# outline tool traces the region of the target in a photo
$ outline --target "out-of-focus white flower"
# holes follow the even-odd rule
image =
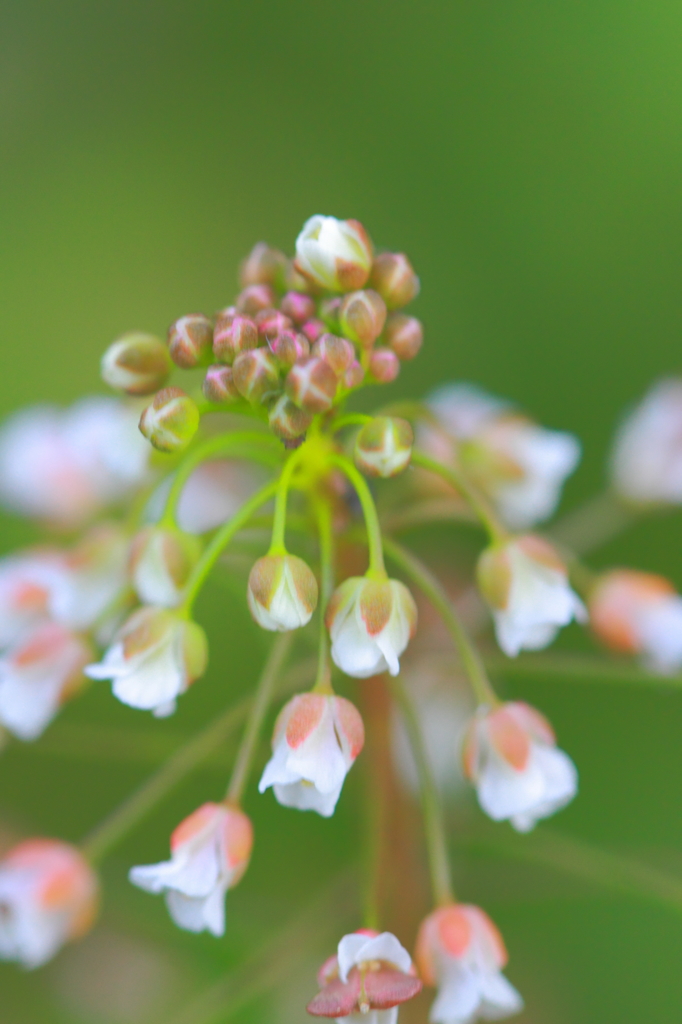
[[[223,804],[205,803],[185,819],[171,834],[171,860],[153,865],[132,867],[129,875],[130,881],[146,891],[166,894],[166,902],[173,921],[180,927],[193,932],[209,931],[216,936],[223,936],[225,929],[224,893],[237,884],[247,869],[253,843],[253,831],[250,819],[237,808]]]
[[[335,664],[351,677],[366,678],[388,670],[393,676],[399,673],[399,659],[416,629],[417,609],[409,590],[401,582],[394,580],[377,581],[364,577],[351,577],[337,588],[328,604],[325,620],[330,633],[332,644],[331,654]]]
[[[492,611],[498,643],[507,656],[514,657],[523,649],[536,650],[550,645],[560,627],[567,625],[573,618],[583,622],[586,617],[584,606],[570,587],[566,568],[554,549],[545,540],[533,535],[527,535],[488,547],[480,557],[477,570],[479,586]]]
[[[422,983],[417,976],[409,954],[393,934],[386,932],[380,934],[367,928],[343,937],[338,945],[337,954],[325,962],[317,975],[321,991],[308,1005],[307,1010],[310,1015],[335,1018],[339,1024],[396,1024],[400,1004],[414,997],[421,991]]]
[[[243,461],[225,459],[203,462],[192,474],[184,487],[178,504],[176,520],[180,529],[187,533],[202,534],[214,529],[233,516],[239,509],[267,480],[266,472],[259,466]],[[147,511],[148,520],[153,521],[160,519],[171,482],[167,477],[160,485],[150,501]]]
[[[279,803],[284,806],[315,811],[324,817],[330,817],[333,813],[347,773],[364,746],[364,730],[362,718],[352,703],[340,697],[309,693],[293,697],[281,711],[275,727],[272,744],[273,756],[266,766],[258,787],[261,793],[271,786]]]
[[[668,580],[658,575],[631,570],[613,570],[600,576],[590,593],[588,605],[591,625],[598,637],[608,646],[618,652],[641,655],[645,662],[660,672],[673,672],[682,667],[682,598]]]
[[[54,550],[37,548],[0,559],[0,649],[16,641],[28,629],[48,617],[49,584],[58,555]]]
[[[207,660],[207,644],[204,632],[196,623],[181,618],[168,610],[152,607],[144,607],[135,611],[119,630],[101,662],[87,666],[86,673],[92,679],[111,679],[113,693],[122,702],[136,708],[153,711],[155,717],[164,717],[175,712],[177,697],[186,691],[190,684],[205,672]]]
[[[26,968],[35,968],[47,962],[67,942],[83,935],[92,926],[97,908],[98,883],[94,872],[79,851],[69,844],[51,839],[31,839],[18,844],[0,862],[0,959],[19,961]]]
[[[255,620],[262,628],[272,631],[288,631],[302,627],[308,623],[317,605],[318,589],[316,578],[306,563],[296,556],[287,555],[267,555],[257,560],[250,573],[247,591],[248,606]]]
[[[117,524],[109,523],[95,526],[69,551],[46,566],[44,576],[49,589],[49,612],[55,620],[74,629],[88,629],[116,605],[128,587],[127,574],[129,539],[122,527]]]
[[[454,904],[434,910],[422,923],[418,934],[416,957],[421,974],[427,984],[439,988],[429,1016],[431,1024],[471,1024],[478,1019],[495,1020],[515,1014],[523,1008],[522,998],[501,972],[508,960],[506,949],[499,931],[487,915],[477,906],[463,904]]]
[[[353,219],[344,221],[328,216],[315,215],[307,220],[296,241],[296,269],[303,275],[324,288],[334,291],[350,291],[363,287],[369,276],[372,264],[372,245],[362,225]]]
[[[21,739],[31,741],[40,735],[55,716],[63,703],[77,692],[84,682],[83,670],[93,653],[84,639],[63,626],[51,621],[43,621],[22,634],[21,638],[0,657],[0,723]]]
[[[673,378],[663,380],[654,385],[641,402],[623,422],[616,436],[611,459],[611,475],[614,488],[623,497],[635,503],[682,503],[682,379]]]
[[[465,772],[476,787],[479,802],[483,810],[495,821],[509,820],[518,831],[529,831],[539,819],[549,816],[572,800],[577,791],[577,771],[571,759],[556,746],[556,740],[550,724],[537,710],[522,702],[509,702],[493,710],[482,707],[472,721],[463,748]]]
[[[176,607],[181,601],[184,588],[199,557],[200,545],[196,538],[177,530],[158,527],[148,527],[139,532],[132,543],[130,554],[130,569],[135,589],[142,602],[167,607]]]

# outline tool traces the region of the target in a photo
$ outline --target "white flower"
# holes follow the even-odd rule
[[[248,606],[255,620],[262,628],[273,631],[289,631],[306,625],[316,608],[318,596],[318,586],[314,575],[303,559],[288,554],[284,555],[267,555],[257,560],[250,573],[247,592]]]
[[[199,557],[200,549],[198,542],[194,537],[174,529],[165,529],[158,527],[148,527],[141,531],[133,541],[130,557],[130,569],[136,592],[143,602],[166,607],[175,607],[181,602],[185,585]]]
[[[79,937],[90,928],[96,912],[98,883],[93,871],[78,850],[66,843],[48,839],[33,839],[21,843],[10,851],[0,862],[0,959],[19,961],[26,968],[35,968],[47,962],[66,942]]]
[[[388,580],[379,581],[363,577],[351,577],[338,587],[328,605],[325,619],[332,641],[332,657],[336,665],[351,677],[364,678],[386,671],[395,676],[399,671],[399,658],[416,630],[417,608],[409,591],[400,581]]]
[[[57,623],[45,620],[27,631],[0,659],[0,723],[21,739],[31,741],[40,735],[57,713],[60,707],[84,683],[83,670],[91,656],[91,650],[83,639]]]
[[[207,646],[204,632],[196,623],[185,620],[164,609],[144,607],[135,611],[122,626],[101,662],[87,666],[86,674],[94,679],[112,679],[114,696],[129,706],[152,711],[156,717],[165,717],[175,710],[176,698],[187,690],[188,686],[205,671],[207,657]]]
[[[261,793],[271,786],[279,803],[284,806],[315,811],[324,817],[330,817],[333,813],[347,773],[362,749],[364,742],[364,729],[362,719],[353,704],[343,698],[313,693],[296,696],[285,705],[277,720],[273,738],[273,756],[266,766],[259,785]]]
[[[494,710],[480,709],[470,726],[464,746],[464,765],[466,774],[476,786],[479,802],[483,810],[495,821],[509,820],[518,831],[529,831],[539,819],[550,816],[573,799],[577,791],[577,771],[571,759],[557,747],[553,730],[545,718],[533,708],[521,702],[509,702]]]
[[[616,436],[611,462],[613,486],[625,498],[636,503],[682,503],[682,378],[664,379],[654,385],[642,401],[623,422]]]
[[[48,611],[49,583],[57,554],[48,549],[34,549],[0,560],[0,649],[16,641],[27,629],[46,619]]]
[[[343,221],[330,217],[315,215],[306,222],[296,241],[296,264],[298,271],[323,287],[335,291],[349,291],[362,288],[368,279],[372,263],[372,246],[362,225],[353,220]]]
[[[216,936],[223,936],[225,929],[225,892],[236,885],[247,868],[253,842],[253,832],[250,819],[235,807],[213,803],[205,803],[189,816],[176,828],[171,837],[171,860],[154,865],[132,867],[129,875],[130,881],[146,891],[166,894],[166,902],[172,918],[179,927],[194,932],[207,930]]]
[[[526,535],[488,548],[481,554],[477,570],[479,586],[492,611],[498,643],[507,656],[514,657],[523,649],[536,650],[549,646],[561,626],[567,625],[573,618],[583,622],[587,616],[584,607],[570,586],[566,569],[553,548],[538,536]]]
[[[125,593],[127,586],[127,568],[129,549],[129,540],[124,530],[116,524],[102,524],[92,528],[68,553],[54,559],[44,573],[49,589],[49,612],[56,621],[75,629],[88,629],[109,611],[113,610],[118,601]]]
[[[437,996],[431,1008],[429,1019],[433,1024],[471,1024],[478,1019],[495,1020],[515,1014],[523,1008],[523,1002],[519,994],[501,972],[507,961],[507,953],[500,933],[488,916],[474,905],[454,904],[436,909],[422,922],[417,941],[417,961],[425,982],[438,988]]]

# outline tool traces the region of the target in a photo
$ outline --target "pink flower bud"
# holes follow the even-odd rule
[[[390,383],[397,378],[400,371],[400,362],[397,356],[391,349],[382,346],[374,349],[370,355],[369,366],[369,371],[371,375],[377,383],[385,384]]]
[[[336,665],[349,676],[365,678],[387,671],[396,676],[399,670],[399,657],[416,631],[417,609],[409,590],[401,582],[394,580],[377,581],[362,577],[351,577],[338,587],[328,604],[325,619],[332,641],[332,657]]]
[[[355,360],[355,351],[352,344],[348,340],[329,333],[324,333],[313,345],[312,354],[329,364],[338,378],[343,377]]]
[[[453,904],[438,908],[426,917],[419,930],[415,957],[421,974],[426,984],[439,988],[430,1012],[430,1020],[437,1024],[459,1024],[480,1019],[498,1019],[517,1013],[524,1007],[519,994],[501,973],[508,960],[506,948],[497,927],[481,909],[473,905]]]
[[[481,708],[470,724],[463,748],[465,774],[476,786],[479,804],[494,821],[509,820],[518,831],[530,831],[538,820],[551,815],[571,801],[577,792],[577,772],[571,759],[557,747],[552,727],[539,712],[525,703],[509,702],[495,709]]]
[[[355,220],[341,221],[335,218],[316,215],[307,221],[296,241],[296,257],[295,266],[298,271],[313,282],[332,291],[346,291],[363,287],[369,275],[372,261],[372,245],[362,225]]]
[[[165,607],[175,607],[181,602],[184,588],[200,556],[200,544],[196,538],[179,530],[150,526],[139,532],[134,539],[130,551],[129,567],[133,585],[141,601],[148,604]]]
[[[303,560],[295,556],[288,555],[265,555],[254,564],[249,577],[247,596],[249,608],[255,620],[262,628],[273,631],[289,631],[307,625],[317,605],[318,587],[314,574]]]
[[[200,422],[200,413],[194,401],[181,389],[174,387],[168,387],[157,393],[152,403],[142,413],[139,426],[141,432],[157,450],[167,453],[173,453],[181,451],[188,446],[198,429]]]
[[[234,382],[233,371],[232,367],[221,364],[215,364],[208,368],[202,387],[202,393],[207,400],[214,404],[228,404],[238,399],[240,395]]]
[[[236,302],[236,308],[239,313],[251,317],[255,317],[260,311],[273,308],[275,304],[275,294],[273,290],[269,285],[263,284],[247,286],[238,296]]]
[[[356,360],[354,359],[343,377],[344,385],[347,389],[353,389],[363,383],[365,376],[365,371],[361,364]]]
[[[227,313],[229,314],[219,316],[216,322],[213,334],[213,351],[215,358],[224,363],[231,365],[240,353],[256,348],[258,344],[258,329],[253,319],[237,314]]]
[[[361,716],[353,704],[341,697],[324,695],[313,692],[295,697],[286,704],[278,717],[272,742],[273,756],[266,766],[259,784],[261,794],[272,785],[277,800],[281,805],[302,810],[314,810],[325,818],[333,815],[346,775],[364,746],[364,728]]]
[[[268,344],[279,365],[285,369],[290,369],[297,360],[307,357],[310,353],[310,345],[305,335],[290,330],[286,330],[269,340]]]
[[[326,324],[321,320],[315,318],[304,323],[301,328],[302,333],[306,336],[311,344],[318,340],[327,329]]]
[[[173,921],[181,928],[194,932],[208,931],[219,938],[225,931],[225,893],[238,883],[247,869],[253,844],[253,829],[250,819],[238,808],[227,804],[205,803],[185,819],[173,832],[170,840],[171,860],[157,864],[133,867],[129,874],[130,881],[145,891],[165,894],[167,906]]]
[[[283,282],[287,264],[287,258],[283,253],[270,247],[264,241],[256,244],[247,258],[242,262],[240,270],[240,283],[243,289],[253,285],[268,285],[279,288]]]
[[[299,408],[285,395],[280,395],[269,411],[269,424],[275,435],[285,441],[294,441],[303,437],[313,421],[313,415]]]
[[[342,333],[355,343],[365,348],[370,348],[383,331],[387,313],[384,301],[378,293],[372,290],[365,290],[351,293],[344,298],[340,310],[339,320]]]
[[[210,361],[213,339],[213,322],[203,314],[189,314],[178,319],[168,329],[168,344],[171,357],[178,367],[187,369],[206,364]]]
[[[103,381],[113,388],[131,395],[148,395],[162,387],[167,379],[172,367],[168,350],[162,341],[152,335],[139,332],[132,332],[123,336],[107,348],[101,360],[101,374]]]
[[[282,312],[276,309],[268,309],[260,311],[254,318],[258,331],[260,337],[267,340],[275,337],[282,332],[292,330],[294,325],[292,320]]]
[[[588,603],[591,626],[600,640],[613,650],[621,653],[640,654],[645,662],[657,671],[674,672],[682,666],[682,598],[668,580],[658,575],[630,570],[613,570],[601,575],[591,590]]]
[[[423,342],[423,328],[421,323],[417,318],[399,313],[393,313],[388,316],[385,331],[385,340],[387,345],[398,357],[402,361],[408,361],[414,359],[421,349]]]
[[[408,421],[394,417],[375,417],[371,422],[362,427],[356,438],[354,453],[355,462],[359,469],[368,476],[391,477],[403,471],[410,462],[414,440],[412,428]]]
[[[316,310],[315,301],[310,296],[301,292],[291,291],[285,294],[281,302],[280,306],[282,313],[289,317],[295,324],[299,325],[314,318]]]
[[[414,299],[421,289],[419,279],[415,273],[409,260],[404,254],[396,253],[383,253],[376,257],[373,264],[370,280],[371,285],[383,298],[389,311],[404,306]]]
[[[281,384],[279,370],[275,358],[267,349],[259,348],[239,354],[235,360],[233,367],[233,378],[236,388],[243,397],[254,404],[264,402],[276,396],[281,390]]]
[[[322,359],[311,356],[295,363],[286,377],[285,388],[288,395],[295,404],[309,413],[319,413],[328,411],[332,406],[337,387],[337,378],[331,367]]]
[[[0,929],[0,958],[17,961],[29,969],[38,967],[50,960],[64,944],[80,937],[90,930],[96,916],[98,901],[98,881],[95,873],[77,848],[67,843],[51,839],[33,838],[20,843],[9,851],[0,862],[0,905],[3,911]]]

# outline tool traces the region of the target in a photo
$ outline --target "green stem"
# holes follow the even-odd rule
[[[263,723],[273,696],[276,685],[293,642],[293,632],[281,633],[273,645],[257,685],[253,702],[226,794],[226,800],[235,804],[240,803],[246,786]]]
[[[271,499],[277,493],[278,481],[271,481],[245,502],[237,513],[219,529],[206,549],[194,570],[187,585],[185,599],[182,606],[179,610],[179,614],[189,617],[194,602],[206,579],[223,550],[239,530],[245,525],[256,510]]]
[[[415,448],[412,453],[411,464],[420,466],[433,472],[445,480],[459,492],[465,498],[493,541],[504,541],[509,535],[507,530],[501,523],[486,499],[471,482],[459,466],[445,466],[419,450]]]
[[[499,701],[488,678],[482,659],[441,584],[429,569],[415,556],[399,543],[389,538],[383,538],[386,553],[422,591],[441,616],[457,648],[463,665],[479,703],[492,707],[499,705]]]
[[[288,492],[290,487],[293,474],[302,458],[302,449],[300,448],[292,452],[285,464],[279,479],[276,495],[275,511],[271,543],[269,551],[269,555],[283,555],[287,553],[285,543],[285,536]]]
[[[374,417],[370,415],[358,413],[351,413],[341,417],[332,424],[334,432],[336,432],[348,426],[357,425],[364,425],[372,421]]]
[[[444,825],[437,789],[427,754],[423,736],[411,696],[401,676],[390,678],[390,685],[395,699],[402,713],[418,773],[426,842],[434,901],[437,906],[447,905],[455,900],[451,882]]]
[[[318,524],[320,551],[320,567],[319,632],[318,665],[316,680],[313,689],[316,692],[328,694],[334,693],[331,682],[331,669],[328,634],[325,622],[326,608],[334,589],[334,551],[331,507],[327,501],[318,497],[315,502],[315,508]]]
[[[349,459],[339,455],[333,455],[330,459],[331,463],[341,470],[349,479],[357,493],[363,512],[367,534],[369,553],[369,568],[366,576],[383,581],[387,577],[384,562],[381,529],[375,504],[370,490],[364,478]]]

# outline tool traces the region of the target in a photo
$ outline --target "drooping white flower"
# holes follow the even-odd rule
[[[569,585],[567,569],[551,545],[535,535],[527,535],[488,547],[480,557],[477,570],[479,586],[492,611],[498,643],[507,656],[514,657],[523,649],[536,650],[550,645],[560,627],[567,625],[573,618],[583,622],[587,616],[584,607]]]
[[[318,586],[314,575],[306,563],[297,556],[287,555],[267,555],[257,560],[250,573],[247,591],[248,606],[255,620],[262,628],[272,631],[289,631],[307,625],[316,607],[318,596]]]
[[[253,831],[250,819],[237,808],[223,804],[205,803],[185,819],[173,832],[170,840],[171,860],[153,865],[133,867],[129,874],[130,882],[149,892],[165,893],[167,906],[173,920],[179,927],[194,932],[207,930],[216,936],[223,936],[225,929],[225,893],[239,882],[247,868],[253,843]]]
[[[362,718],[352,703],[340,697],[309,693],[293,697],[281,711],[275,727],[272,744],[273,756],[266,766],[259,785],[261,793],[271,786],[279,803],[284,806],[315,811],[324,817],[332,816],[341,791],[345,777],[362,749],[364,742],[364,730]]]
[[[147,527],[138,533],[133,542],[130,554],[130,569],[134,586],[139,598],[145,603],[166,607],[175,607],[181,602],[184,588],[199,557],[200,547],[196,538],[178,530],[158,527]]]
[[[54,558],[44,573],[49,589],[49,612],[55,620],[74,629],[88,629],[116,605],[128,588],[127,571],[129,552],[129,539],[123,528],[117,524],[108,523],[95,526],[71,549],[58,558]]]
[[[641,402],[623,422],[616,436],[611,459],[611,475],[614,489],[629,501],[640,504],[661,503],[682,504],[682,378],[663,379],[653,386]]]
[[[16,845],[0,862],[0,959],[17,961],[27,968],[35,968],[50,960],[65,943],[81,936],[91,927],[96,913],[98,884],[96,876],[87,862],[76,848],[66,843],[50,839],[31,839]]]
[[[573,799],[577,791],[578,776],[573,762],[563,751],[557,748],[554,733],[548,721],[535,709],[522,702],[509,702],[493,710],[481,708],[472,721],[464,745],[464,771],[476,787],[479,802],[483,810],[495,821],[509,820],[518,831],[529,831],[539,819],[550,816]]]
[[[507,952],[499,931],[487,915],[477,906],[463,904],[452,904],[433,911],[422,923],[418,934],[416,958],[424,982],[439,989],[428,1018],[434,1024],[472,1024],[479,1019],[488,1020],[501,1019],[519,1012],[523,1007],[522,998],[501,972],[507,962]]]
[[[354,220],[343,221],[333,217],[316,215],[307,220],[296,241],[296,267],[299,272],[319,285],[333,291],[350,291],[363,287],[369,276],[372,263],[372,245],[362,225]]]
[[[156,717],[164,717],[174,712],[177,698],[205,671],[207,659],[207,645],[204,631],[195,623],[184,619],[167,610],[153,607],[144,607],[135,611],[119,630],[101,662],[87,666],[85,674],[94,679],[111,679],[113,693],[121,701],[129,706],[152,711]]]
[[[26,630],[48,617],[49,586],[55,561],[59,557],[54,550],[37,548],[0,559],[0,648],[4,648],[18,639]]]
[[[401,582],[394,580],[375,580],[364,577],[351,577],[337,588],[328,604],[325,620],[330,633],[332,644],[331,654],[335,664],[351,677],[364,678],[386,671],[397,676],[399,669],[399,659],[416,629],[417,609],[409,590]]]

